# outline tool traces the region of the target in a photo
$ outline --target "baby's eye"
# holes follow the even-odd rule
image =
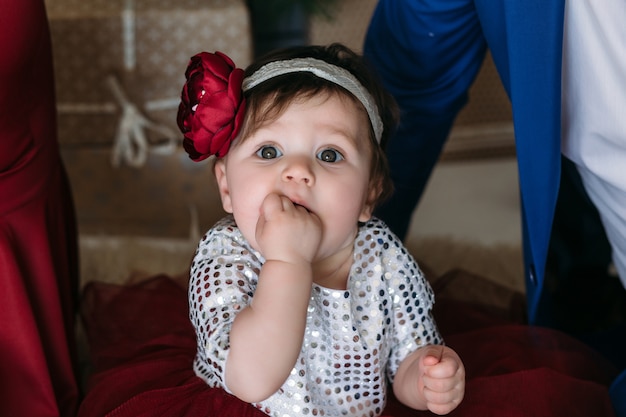
[[[265,145],[260,148],[256,153],[256,155],[263,159],[273,159],[283,155],[282,154],[275,146]]]
[[[334,149],[324,149],[317,154],[317,158],[323,161],[324,162],[336,162],[340,161],[344,159],[343,155],[338,151]]]

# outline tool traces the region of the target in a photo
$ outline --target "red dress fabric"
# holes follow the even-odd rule
[[[76,414],[79,394],[75,370],[76,359],[74,337],[75,307],[78,285],[77,239],[73,203],[59,153],[56,132],[56,113],[50,35],[43,0],[0,0],[0,277],[2,284],[0,295],[0,383],[0,416],[72,416]]]
[[[187,297],[184,279],[175,279],[162,275],[136,284],[124,286],[92,282],[86,286],[83,299],[82,312],[93,359],[94,370],[79,416],[195,416],[265,416],[262,412],[217,388],[210,388],[192,372],[192,363],[196,349],[195,334],[188,317]],[[450,416],[496,416],[500,417],[555,416],[614,416],[608,394],[608,385],[617,372],[606,360],[579,342],[563,334],[547,329],[530,327],[514,322],[504,314],[496,314],[481,307],[447,297],[444,292],[437,301],[435,315],[447,344],[456,350],[464,361],[467,372],[466,396],[462,403]],[[390,397],[383,416],[429,416],[431,412],[411,410]]]

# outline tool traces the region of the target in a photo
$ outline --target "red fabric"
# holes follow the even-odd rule
[[[191,366],[195,351],[195,335],[189,321],[185,285],[166,276],[158,276],[141,283],[125,286],[97,283],[91,283],[85,289],[82,312],[95,364],[94,374],[79,416],[265,416],[261,412],[219,389],[210,388],[194,375]],[[505,314],[485,313],[479,307],[451,299],[444,294],[437,302],[436,316],[448,344],[457,350],[464,361],[468,374],[465,400],[450,416],[496,416],[500,417],[535,416],[613,416],[607,386],[617,372],[604,359],[577,341],[563,334],[546,329],[530,327],[511,322]],[[429,412],[410,410],[391,397],[383,416],[429,416]]]
[[[79,402],[75,372],[74,322],[78,283],[77,242],[73,204],[59,153],[56,135],[56,115],[50,37],[43,0],[0,0],[0,276],[2,283],[0,294],[0,383],[0,416],[74,416]]]
[[[82,315],[89,342],[94,369],[88,388],[89,393],[81,405],[79,415],[87,417],[100,416],[239,416],[243,417],[266,416],[262,412],[219,389],[211,389],[193,373],[192,364],[196,349],[195,333],[188,317],[187,293],[183,286],[166,276],[157,276],[141,283],[125,287],[101,283],[90,283],[85,287],[82,305]]]

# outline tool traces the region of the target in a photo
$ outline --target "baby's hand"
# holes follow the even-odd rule
[[[267,196],[262,204],[256,230],[256,240],[266,260],[276,260],[293,263],[298,262],[312,262],[317,252],[321,239],[321,222],[319,218],[302,206],[296,205],[286,197],[272,193]]]
[[[423,348],[427,350],[422,354],[420,367],[423,374],[419,385],[428,409],[433,413],[442,415],[447,414],[453,410],[459,405],[463,398],[465,389],[465,370],[461,360],[455,351],[448,347],[436,345],[433,345]]]

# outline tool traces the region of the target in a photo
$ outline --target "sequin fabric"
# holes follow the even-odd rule
[[[266,414],[277,417],[300,416],[378,416],[384,410],[388,379],[392,382],[401,361],[420,346],[443,343],[431,313],[434,300],[433,292],[413,258],[382,221],[373,219],[360,227],[355,241],[353,262],[346,290],[329,289],[313,284],[308,310],[306,330],[300,354],[291,373],[278,392],[256,406]],[[228,216],[220,221],[204,235],[198,246],[191,268],[189,295],[190,317],[197,334],[198,349],[194,364],[194,372],[210,385],[228,389],[224,383],[224,368],[228,354],[230,329],[237,313],[251,302],[264,258],[250,247],[236,226],[232,217]]]

